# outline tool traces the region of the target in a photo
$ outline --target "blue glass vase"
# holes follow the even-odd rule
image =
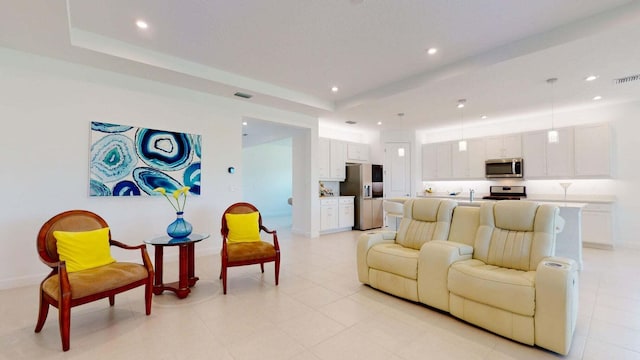
[[[170,237],[175,238],[184,238],[190,235],[192,231],[192,225],[183,218],[183,212],[177,212],[176,215],[177,217],[175,221],[170,224],[167,228],[167,233]]]

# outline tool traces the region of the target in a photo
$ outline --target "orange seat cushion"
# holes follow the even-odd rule
[[[260,241],[258,242],[249,242],[227,243],[227,249],[228,259],[230,262],[234,262],[251,260],[272,258],[276,256],[276,251],[273,245],[267,242]]]
[[[132,283],[147,278],[148,274],[147,270],[142,264],[123,262],[116,262],[110,264],[86,270],[79,271],[68,274],[71,290],[72,299],[77,299],[105,291],[112,290]],[[54,275],[44,281],[42,285],[43,291],[56,300],[59,300],[60,283],[59,279],[59,275]]]

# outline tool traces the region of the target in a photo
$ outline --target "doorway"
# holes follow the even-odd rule
[[[295,149],[301,142],[295,139],[307,133],[309,129],[263,120],[251,118],[243,118],[242,159],[243,168],[242,175],[242,188],[243,200],[252,203],[260,210],[266,227],[282,231],[289,231],[294,228],[293,199],[294,189],[304,185],[300,183],[300,177],[296,178],[294,174],[300,171],[293,156]]]
[[[384,188],[385,197],[389,198],[398,197],[410,197],[411,191],[411,147],[409,142],[386,142],[384,150],[384,162],[385,166],[384,175]]]

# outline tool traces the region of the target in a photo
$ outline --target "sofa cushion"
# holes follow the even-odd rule
[[[529,232],[534,230],[534,221],[536,216],[536,212],[538,208],[538,204],[534,202],[512,200],[514,201],[501,201],[496,203],[494,207],[495,225],[498,228],[515,231],[525,231]]]
[[[368,252],[367,257],[367,262],[370,268],[402,276],[413,280],[417,279],[417,267],[419,251],[396,244],[384,243],[373,246]]]
[[[465,298],[500,309],[526,316],[533,316],[535,311],[535,271],[524,271],[488,265],[479,260],[471,259],[454,263],[449,269],[448,280],[448,288],[450,292]]]
[[[507,200],[494,203],[483,203],[480,208],[480,223],[474,243],[474,253],[473,258],[480,260],[487,264],[513,268],[518,270],[529,271],[535,270],[539,262],[545,257],[553,255],[555,246],[555,219],[558,213],[557,207],[549,205],[539,205],[535,202],[512,200]]]
[[[425,242],[437,239],[442,240],[446,240],[449,233],[451,218],[453,211],[457,204],[455,201],[439,199],[413,199],[405,202],[403,218],[397,233],[396,242],[401,245],[418,251]]]

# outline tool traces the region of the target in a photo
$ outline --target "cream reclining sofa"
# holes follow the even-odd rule
[[[485,202],[480,207],[458,206],[453,200],[427,199],[413,199],[405,201],[403,218],[397,231],[382,231],[362,234],[358,241],[357,252],[358,277],[361,282],[388,293],[446,311],[461,319],[503,336],[526,344],[539,346],[564,355],[568,353],[575,328],[578,305],[578,266],[572,259],[554,257],[556,226],[558,207],[526,201]]]

